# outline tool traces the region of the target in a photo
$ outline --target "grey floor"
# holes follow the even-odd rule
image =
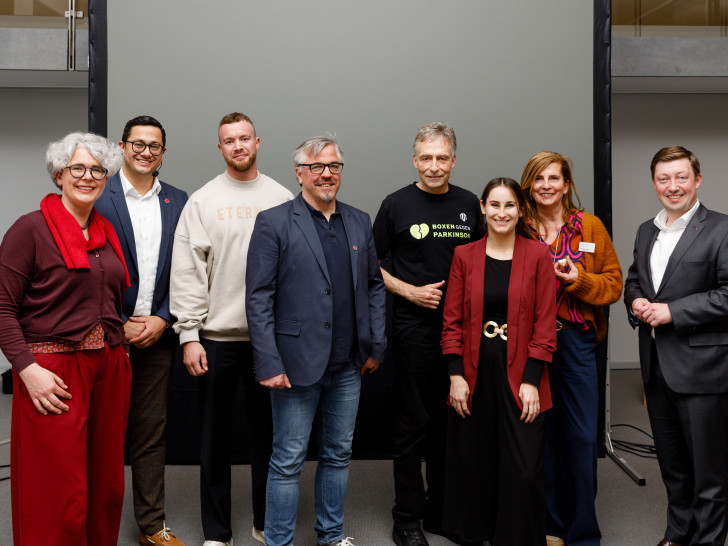
[[[597,510],[605,546],[655,546],[663,536],[666,501],[656,461],[625,453],[624,458],[646,479],[646,486],[638,486],[609,458],[599,460]],[[351,466],[346,512],[345,533],[354,538],[357,545],[391,545],[391,507],[394,495],[391,474],[391,461],[354,461]],[[199,515],[198,466],[167,466],[167,524],[187,545],[200,546],[203,540]],[[646,410],[642,404],[642,386],[638,372],[633,370],[618,370],[611,373],[611,424],[631,424],[649,432]],[[249,467],[240,466],[233,469],[233,522],[235,543],[239,546],[258,544],[249,536],[252,525],[249,496]],[[303,546],[315,546],[313,499],[314,463],[307,463],[302,478],[296,544]],[[131,511],[130,472],[126,467],[127,487],[118,545],[137,546],[138,532]],[[0,544],[11,544],[10,481],[0,481]],[[11,396],[0,395],[0,440],[9,437]],[[625,428],[614,428],[612,436],[617,439],[645,442],[647,438]],[[9,463],[9,445],[0,445],[0,465]],[[446,539],[436,536],[427,536],[432,546],[451,544]],[[0,478],[9,475],[8,469],[0,469]]]

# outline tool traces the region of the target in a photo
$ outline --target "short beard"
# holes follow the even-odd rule
[[[335,198],[336,194],[331,190],[324,190],[324,195],[320,197],[322,201],[328,203],[332,202]]]
[[[256,161],[257,155],[257,151],[248,156],[245,160],[239,161],[234,160],[236,159],[225,157],[226,164],[237,172],[243,173],[248,171]]]
[[[330,188],[323,190],[323,195],[319,197],[321,201],[328,203],[333,202],[336,197],[338,187],[335,186]],[[315,188],[320,188],[320,184],[314,183]]]

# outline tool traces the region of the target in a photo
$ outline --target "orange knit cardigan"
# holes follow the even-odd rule
[[[571,296],[579,300],[582,316],[597,333],[597,343],[603,340],[606,334],[606,322],[601,307],[614,303],[620,299],[623,284],[622,277],[622,271],[612,242],[603,224],[596,216],[583,212],[582,225],[583,229],[582,240],[586,242],[592,242],[596,245],[593,253],[584,252],[584,267],[577,263],[579,274],[577,280],[573,284],[565,286],[565,292]]]

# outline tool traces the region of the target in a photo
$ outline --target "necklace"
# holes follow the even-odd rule
[[[90,224],[91,218],[91,216],[89,216],[86,223],[82,226],[81,227],[82,230],[84,230],[88,228]]]
[[[559,248],[559,244],[562,236],[561,229],[560,229],[555,239],[556,244],[556,248],[554,249],[551,248],[551,244],[547,243],[545,237],[539,233],[539,237],[540,241],[548,246],[552,256],[552,260],[555,264],[557,261],[556,256],[558,256]]]

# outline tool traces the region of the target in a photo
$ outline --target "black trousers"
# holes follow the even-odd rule
[[[667,384],[662,372],[653,339],[652,346],[650,379],[645,386],[648,413],[653,433],[661,475],[667,491],[668,505],[665,538],[683,545],[712,545],[721,546],[725,544],[728,527],[728,394],[686,394],[674,392]]]
[[[263,531],[265,518],[265,496],[268,468],[272,447],[272,422],[269,390],[255,382],[252,348],[250,342],[223,342],[201,339],[208,361],[208,372],[200,377],[199,394],[201,429],[200,482],[202,524],[205,539],[226,542],[232,537],[231,516],[231,442],[233,433],[233,413],[238,383],[242,378],[244,390],[246,415],[252,434],[251,460],[252,498],[254,526]]]
[[[446,536],[458,544],[481,544],[487,540],[494,546],[543,546],[545,541],[546,505],[544,470],[545,415],[541,413],[531,424],[520,420],[521,412],[509,386],[506,370],[507,342],[482,337],[481,354],[470,416],[463,419],[452,408],[448,408],[447,457],[443,525]]]
[[[439,530],[441,526],[447,405],[449,382],[446,365],[440,352],[440,329],[419,328],[394,340],[394,426],[393,459],[395,494],[395,504],[393,509],[394,527],[401,529],[419,528],[421,518],[428,530]],[[427,491],[422,476],[422,458],[426,458]]]

